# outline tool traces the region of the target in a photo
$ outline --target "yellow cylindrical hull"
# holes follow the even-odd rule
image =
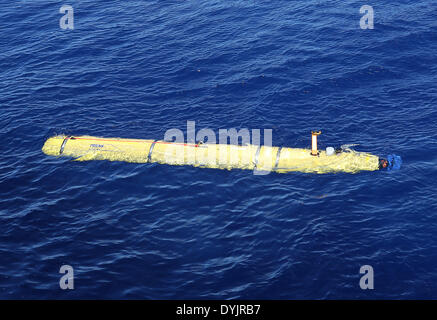
[[[48,138],[41,150],[47,155],[56,156],[72,157],[77,161],[100,160],[121,161],[137,163],[154,162],[173,165],[190,165],[200,167],[226,169],[244,169],[264,171],[287,172],[295,171],[313,173],[346,172],[353,173],[365,170],[372,171],[379,169],[379,157],[368,153],[356,152],[351,150],[328,156],[324,151],[320,151],[318,156],[311,155],[311,150],[307,149],[270,147],[271,146],[212,144],[197,144],[177,143],[162,141],[136,139],[104,138],[85,136],[68,136],[60,135]]]

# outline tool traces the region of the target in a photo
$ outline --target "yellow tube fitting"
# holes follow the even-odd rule
[[[317,136],[321,134],[321,131],[311,131],[312,135],[312,146],[311,155],[316,156],[320,153],[318,153],[317,140]]]

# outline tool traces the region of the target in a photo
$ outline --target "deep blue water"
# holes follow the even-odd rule
[[[226,0],[144,1],[69,1],[74,9],[74,30],[62,30],[59,25],[61,1],[22,1],[3,3],[0,16],[0,298],[136,298],[159,299],[206,298],[327,299],[437,298],[437,167],[437,14],[436,1],[318,1],[312,0],[238,1]],[[273,145],[310,147],[310,129],[322,129],[321,146],[360,143],[357,149],[384,156],[391,152],[402,156],[404,162],[401,171],[318,175],[301,173],[254,176],[251,171],[232,171],[161,165],[98,161],[79,163],[45,156],[40,150],[46,138],[57,133],[84,134],[111,137],[162,139],[168,128],[185,129],[187,120],[196,121],[196,129],[247,128],[273,129]],[[75,269],[75,290],[59,289],[60,267],[66,263]],[[359,8],[368,3],[375,9],[374,30],[361,30]],[[367,264],[374,268],[374,290],[360,290],[360,267]]]

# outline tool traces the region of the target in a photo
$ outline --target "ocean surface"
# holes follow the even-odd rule
[[[126,1],[68,1],[74,10],[74,30],[60,28],[61,1],[5,1],[0,11],[0,299],[78,299],[85,298],[132,299],[437,299],[437,1],[346,1],[286,0],[264,1],[244,0]],[[79,162],[44,155],[41,151],[45,139],[56,134],[91,135],[110,137],[162,139],[167,130],[175,128],[186,131],[187,121],[196,121],[196,129],[273,129],[273,145],[310,148],[310,130],[321,129],[320,147],[357,143],[356,149],[383,156],[394,152],[403,158],[402,170],[317,175],[300,173],[255,175],[250,171],[202,169],[193,167],[101,161]],[[59,283],[63,264],[74,268],[74,290],[61,290]],[[373,266],[374,289],[362,290],[359,285],[361,265]],[[367,4],[374,8],[374,29],[360,29],[361,7]]]

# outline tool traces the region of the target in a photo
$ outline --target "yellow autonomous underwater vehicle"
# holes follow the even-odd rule
[[[262,145],[243,145],[196,143],[181,143],[158,140],[106,138],[87,136],[58,135],[47,139],[42,149],[46,155],[55,156],[70,157],[77,161],[101,160],[120,161],[139,163],[157,163],[173,165],[189,165],[206,168],[231,169],[247,169],[259,172],[295,172],[318,173],[342,172],[355,173],[361,171],[373,171],[382,169],[399,171],[402,161],[400,156],[390,155],[385,160],[369,153],[355,151],[350,148],[351,145],[335,149],[330,147],[320,151],[317,148],[317,137],[321,132],[312,131],[312,149],[277,147]]]

